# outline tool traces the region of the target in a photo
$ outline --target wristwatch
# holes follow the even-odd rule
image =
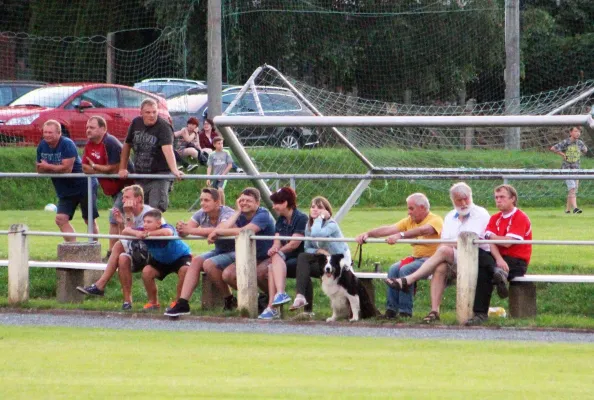
[[[404,232],[400,232],[400,235],[403,240],[405,237]]]
[[[277,250],[277,253],[282,259],[286,261],[286,257],[285,253],[279,250],[278,252]]]

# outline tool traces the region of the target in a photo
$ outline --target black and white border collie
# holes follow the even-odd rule
[[[322,284],[322,290],[330,299],[333,312],[332,316],[326,319],[327,322],[335,321],[340,318],[350,317],[351,322],[357,321],[361,318],[368,318],[376,316],[377,311],[374,304],[371,303],[368,293],[346,263],[341,253],[336,255],[328,256],[326,264],[323,269]]]

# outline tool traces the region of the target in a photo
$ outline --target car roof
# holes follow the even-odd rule
[[[14,84],[33,85],[47,85],[47,83],[46,82],[30,80],[0,80],[0,84],[4,85],[5,84]]]
[[[140,83],[184,83],[202,85],[206,85],[205,81],[196,80],[192,80],[180,78],[148,78],[134,84],[136,85]]]

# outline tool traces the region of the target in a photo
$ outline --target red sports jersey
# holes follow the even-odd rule
[[[500,212],[492,215],[486,229],[486,234],[494,234],[500,236],[506,236],[518,240],[532,240],[532,236],[531,223],[527,215],[521,210],[514,208],[513,211],[505,215]],[[517,244],[509,247],[498,246],[501,256],[508,256],[521,259],[525,261],[529,265],[532,249],[532,244]]]
[[[84,148],[83,161],[82,159],[83,164],[90,165],[89,158],[96,164],[101,165],[108,165],[119,164],[120,160],[122,144],[114,137],[110,134],[106,134],[101,142],[97,144],[89,141]],[[115,195],[125,187],[134,183],[130,180],[103,178],[99,178],[98,180],[105,194],[109,196]]]

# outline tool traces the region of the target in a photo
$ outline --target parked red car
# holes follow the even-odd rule
[[[128,128],[133,118],[140,115],[140,105],[144,99],[151,98],[157,101],[159,105],[159,115],[171,124],[171,119],[164,99],[156,95],[140,90],[121,85],[92,83],[65,83],[45,86],[27,93],[14,101],[8,107],[0,107],[0,143],[36,144],[40,141],[42,126],[47,120],[54,119],[60,122],[63,128],[63,135],[69,137],[80,145],[86,143],[86,123],[89,117],[95,115],[102,116],[107,121],[108,131],[122,141],[126,138]]]

